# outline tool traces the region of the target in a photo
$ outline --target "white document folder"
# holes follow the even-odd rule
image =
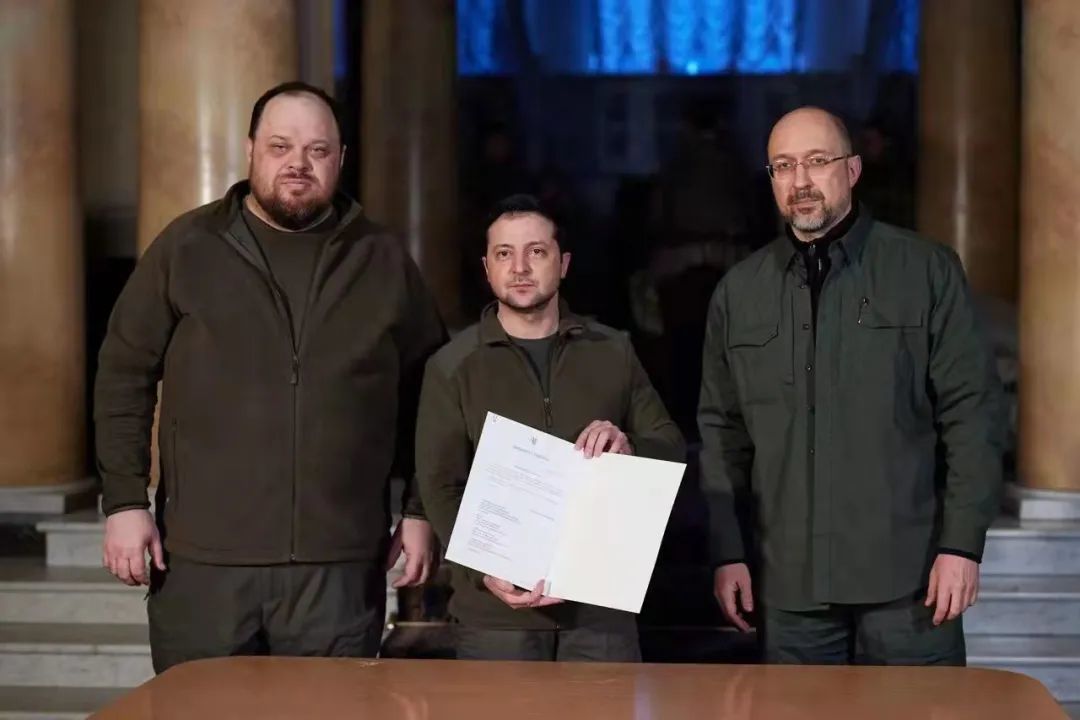
[[[608,453],[588,459],[569,442],[489,412],[485,422],[446,555],[453,562],[530,590],[542,579],[548,596],[639,613],[652,574],[660,545],[686,464]]]

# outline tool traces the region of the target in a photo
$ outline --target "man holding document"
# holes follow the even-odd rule
[[[500,201],[489,217],[484,268],[497,300],[484,310],[480,322],[461,333],[429,361],[422,391],[417,429],[417,480],[426,509],[451,558],[469,557],[470,567],[453,563],[451,611],[459,622],[458,655],[459,659],[640,661],[634,610],[641,605],[636,589],[647,580],[681,473],[685,444],[623,334],[574,315],[559,299],[559,285],[571,261],[553,216],[533,197],[519,194]],[[610,573],[611,551],[634,552],[648,562],[630,562]],[[618,525],[640,517],[642,540],[620,534]],[[558,598],[562,586],[587,602],[570,602]],[[595,511],[607,497],[611,512]],[[598,587],[610,577],[619,587]],[[469,526],[454,534],[458,521]],[[613,491],[617,480],[626,492]]]

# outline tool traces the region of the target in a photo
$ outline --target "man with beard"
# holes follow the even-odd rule
[[[249,179],[230,187],[224,198],[178,217],[146,250],[116,304],[101,352],[95,391],[97,450],[106,519],[103,562],[121,582],[150,585],[148,608],[153,663],[158,672],[185,660],[239,654],[375,656],[382,640],[386,569],[404,552],[407,562],[398,586],[422,584],[434,567],[433,537],[417,493],[406,488],[401,520],[391,538],[388,484],[393,470],[411,478],[413,425],[424,361],[445,339],[443,326],[416,267],[398,241],[365,217],[358,204],[336,189],[344,151],[332,98],[304,83],[285,83],[266,92],[253,107],[248,140]],[[161,380],[159,439],[161,457],[155,521],[149,511],[150,434]]]
[[[709,501],[716,595],[726,617],[743,631],[758,599],[766,660],[779,663],[964,664],[966,657],[961,615],[978,597],[980,560],[988,527],[997,514],[1002,483],[1002,397],[991,354],[978,325],[962,267],[951,249],[872,219],[868,209],[851,202],[862,165],[840,120],[818,108],[803,108],[787,114],[774,126],[767,146],[773,191],[788,232],[737,266],[719,284],[710,306],[699,417],[703,486]],[[761,572],[752,584],[742,530],[757,541]]]
[[[574,442],[587,458],[611,451],[682,462],[685,451],[682,438],[642,369],[626,335],[571,313],[559,297],[559,287],[569,268],[570,255],[552,213],[530,195],[514,195],[499,202],[487,219],[483,266],[496,300],[483,311],[479,323],[465,330],[428,362],[421,396],[416,445],[417,483],[430,517],[443,544],[449,542],[486,414],[492,412]],[[640,659],[635,618],[630,613],[543,597],[541,577],[534,588],[521,589],[506,581],[454,565],[452,571],[451,611],[458,621],[457,656],[464,659],[636,661]]]

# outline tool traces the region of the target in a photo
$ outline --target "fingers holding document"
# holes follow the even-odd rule
[[[609,421],[603,420],[596,420],[589,424],[580,434],[575,443],[576,448],[584,453],[586,458],[597,457],[605,452],[630,455],[634,454],[628,436],[618,427]]]
[[[563,600],[543,595],[544,581],[538,581],[532,592],[522,589],[507,581],[487,575],[482,579],[484,584],[490,592],[510,607],[516,609],[546,607],[564,602]]]

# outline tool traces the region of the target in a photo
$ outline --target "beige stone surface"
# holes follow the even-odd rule
[[[1080,491],[1080,133],[1076,132],[1080,109],[1080,3],[1070,0],[1025,0],[1024,5],[1023,96],[1020,295],[1019,444],[1019,479],[1028,487],[1055,490]]]
[[[66,484],[81,478],[84,461],[84,265],[76,184],[73,8],[71,0],[0,0],[0,486],[34,486]]]

